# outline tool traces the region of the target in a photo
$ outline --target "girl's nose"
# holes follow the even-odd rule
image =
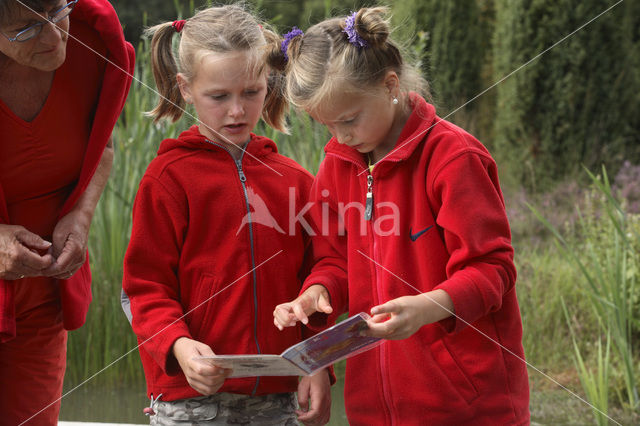
[[[240,117],[244,115],[244,108],[241,102],[234,102],[231,106],[229,110],[229,116],[232,117]]]
[[[342,144],[346,144],[351,141],[351,135],[344,131],[338,131],[340,132],[336,132],[335,136],[338,140],[338,142]]]

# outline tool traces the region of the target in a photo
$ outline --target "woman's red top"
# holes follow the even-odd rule
[[[112,6],[105,0],[82,0],[71,14],[70,31],[65,62],[56,72],[49,95],[40,113],[30,123],[22,120],[0,101],[0,218],[0,224],[20,225],[48,240],[58,220],[71,210],[90,182],[126,98],[133,74],[134,54],[132,46],[125,42],[119,21]],[[60,300],[65,328],[70,329],[78,328],[84,321],[91,297],[90,285],[91,277],[88,262],[69,280],[51,280],[46,278],[24,279],[18,282],[0,280],[0,342],[11,339],[15,334],[15,317],[31,306],[55,299]]]

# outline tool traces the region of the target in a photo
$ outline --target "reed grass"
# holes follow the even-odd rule
[[[584,285],[575,288],[589,300],[593,315],[599,326],[599,336],[606,336],[607,348],[604,356],[599,342],[594,366],[589,367],[584,363],[585,343],[592,341],[591,336],[574,334],[569,312],[572,306],[565,308],[567,323],[572,333],[574,359],[578,368],[578,373],[585,392],[591,403],[596,407],[607,409],[604,399],[613,385],[609,375],[609,344],[613,346],[612,371],[623,378],[623,390],[613,388],[623,408],[633,412],[640,408],[638,396],[638,366],[635,358],[633,337],[638,331],[638,293],[637,280],[640,263],[637,217],[630,216],[612,192],[605,168],[599,177],[587,171],[595,190],[590,193],[586,211],[580,212],[576,235],[566,239],[559,230],[548,222],[535,208],[531,207],[534,213],[554,235],[557,248],[582,276]],[[599,422],[604,421],[596,410],[595,415]]]

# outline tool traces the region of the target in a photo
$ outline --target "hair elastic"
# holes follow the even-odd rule
[[[186,20],[175,20],[172,25],[176,32],[179,33],[181,32],[186,22]]]
[[[286,60],[288,61],[289,59],[287,52],[289,44],[293,38],[304,35],[303,31],[298,28],[294,26],[291,31],[290,31],[284,35],[284,39],[281,43],[281,50],[284,55]]]
[[[362,48],[367,47],[367,41],[362,38],[358,33],[356,29],[355,20],[358,12],[352,12],[352,14],[345,19],[345,27],[342,31],[347,34],[349,42],[353,45]]]

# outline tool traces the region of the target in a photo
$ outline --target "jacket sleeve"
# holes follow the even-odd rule
[[[511,235],[502,194],[499,187],[497,168],[490,155],[479,152],[467,151],[454,156],[438,170],[431,186],[426,188],[431,190],[430,198],[435,199],[439,209],[436,215],[436,222],[443,230],[443,237],[450,256],[446,268],[447,279],[436,287],[447,292],[454,303],[455,317],[440,322],[448,332],[457,332],[490,312],[500,309],[504,295],[513,289],[516,278],[516,271],[513,261],[514,252],[511,243]]]
[[[132,234],[124,262],[123,288],[130,300],[132,319],[132,326],[142,348],[170,375],[179,373],[179,366],[171,351],[173,343],[180,337],[191,337],[188,327],[183,319],[184,311],[180,303],[178,278],[177,273],[180,253],[187,227],[187,206],[185,200],[178,201],[173,194],[179,191],[169,191],[161,181],[146,175],[142,181],[136,197],[133,212]]]
[[[319,329],[335,323],[338,316],[348,310],[347,263],[347,236],[338,213],[337,204],[334,199],[336,192],[331,187],[332,178],[327,178],[329,163],[325,160],[322,164],[311,189],[310,200],[312,204],[309,210],[309,218],[315,234],[312,239],[313,266],[311,272],[304,282],[301,293],[312,285],[317,284],[323,285],[327,290],[330,296],[330,301],[333,311],[331,315],[316,313],[310,317],[310,326],[315,329]]]

